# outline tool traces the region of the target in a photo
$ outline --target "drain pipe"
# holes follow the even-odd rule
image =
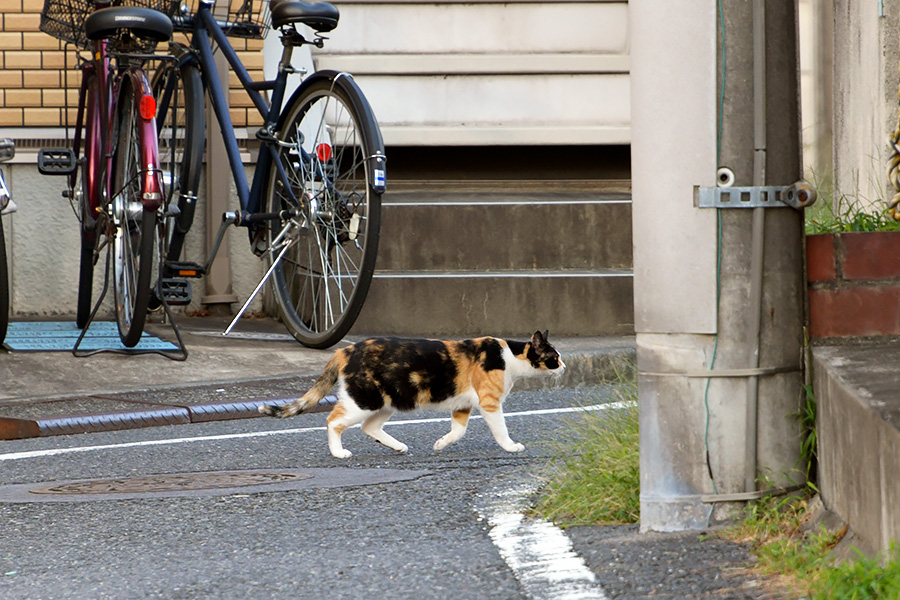
[[[753,0],[752,11],[754,131],[753,178],[751,185],[761,187],[766,185],[766,45],[765,0]],[[749,338],[751,346],[751,369],[758,369],[759,365],[762,302],[763,294],[763,271],[765,235],[765,208],[753,208],[751,236],[750,304]],[[746,405],[745,472],[745,491],[751,492],[756,490],[757,480],[758,402],[759,375],[751,375],[748,379]]]

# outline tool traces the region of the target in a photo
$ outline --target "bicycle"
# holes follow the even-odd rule
[[[172,37],[172,23],[166,13],[173,13],[179,4],[172,0],[128,0],[113,7],[111,0],[45,0],[39,28],[44,32],[82,50],[90,50],[87,56],[77,54],[81,76],[73,147],[40,149],[37,164],[41,174],[68,176],[68,188],[62,195],[68,198],[80,222],[81,245],[76,324],[83,332],[76,351],[106,292],[109,276],[112,271],[116,319],[121,340],[128,349],[136,346],[142,335],[152,288],[158,224],[162,222],[163,186],[158,160],[155,99],[143,68],[157,44]],[[103,295],[91,311],[94,266],[103,250],[107,250],[107,267]]]
[[[310,4],[296,0],[274,0],[270,3],[246,0],[221,21],[214,14],[215,0],[198,0],[195,10],[186,9],[172,17],[175,31],[188,34],[188,46],[171,40],[169,50],[173,60],[162,63],[152,81],[158,104],[159,143],[167,203],[176,208],[169,210],[165,225],[162,294],[173,303],[190,298],[188,277],[199,277],[209,270],[227,227],[246,226],[252,251],[267,261],[268,270],[225,332],[229,332],[270,277],[280,315],[289,332],[302,344],[315,348],[331,347],[344,336],[356,320],[369,289],[377,255],[386,159],[381,133],[370,105],[349,74],[321,70],[308,75],[285,102],[293,50],[305,44],[324,45],[324,34],[338,26],[339,10],[327,2]],[[204,89],[221,130],[240,209],[226,213],[205,265],[182,260],[183,240],[190,229],[197,200],[205,138]],[[222,53],[265,123],[255,135],[261,146],[252,182],[247,178],[215,65],[211,40]],[[278,33],[283,51],[276,78],[254,82],[227,38],[231,37],[258,38],[270,31]],[[303,24],[314,33],[309,41],[298,27]]]
[[[5,341],[9,323],[9,286],[8,265],[6,251],[6,246],[2,222],[2,217],[16,212],[17,206],[12,200],[11,194],[4,177],[2,170],[0,170],[0,345]],[[13,141],[5,138],[0,140],[0,162],[8,161],[14,156],[15,148]]]

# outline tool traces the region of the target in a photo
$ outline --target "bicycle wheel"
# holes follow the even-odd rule
[[[193,222],[201,176],[202,161],[206,137],[202,79],[199,70],[187,60],[180,60],[187,56],[185,51],[173,45],[170,50],[179,59],[175,62],[164,62],[154,75],[152,85],[154,97],[158,100],[157,122],[159,154],[165,189],[165,206],[174,201],[178,211],[167,211],[165,228],[168,247],[164,258],[174,261],[179,259],[185,237]]]
[[[4,342],[8,328],[9,318],[9,290],[8,269],[2,218],[0,218],[0,345]]]
[[[117,146],[114,154],[113,177],[113,194],[109,209],[114,226],[113,249],[113,283],[117,321],[121,339],[125,347],[133,347],[138,343],[143,331],[150,297],[155,249],[157,214],[156,210],[145,209],[141,200],[141,141],[138,127],[139,123],[133,88],[129,79],[125,76],[117,109]]]
[[[381,198],[384,182],[384,154],[382,138],[372,111],[356,84],[346,75],[323,71],[315,74],[305,81],[290,100],[277,125],[278,155],[285,170],[287,186],[274,163],[269,171],[267,197],[271,212],[294,209],[295,215],[285,220],[273,221],[267,231],[271,260],[275,259],[283,243],[289,246],[272,275],[274,294],[284,323],[297,340],[309,347],[324,348],[335,344],[346,334],[357,318],[369,289],[375,265],[380,233]],[[290,195],[301,202],[296,207]]]

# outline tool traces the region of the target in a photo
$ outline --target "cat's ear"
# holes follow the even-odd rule
[[[542,346],[546,341],[546,333],[541,334],[543,333],[538,330],[533,335],[531,339],[531,343],[533,347],[538,348]]]

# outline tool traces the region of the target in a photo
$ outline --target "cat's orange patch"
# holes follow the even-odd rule
[[[467,424],[471,411],[469,408],[464,410],[458,410],[452,412],[452,419],[459,424],[465,427]]]
[[[327,422],[330,427],[333,421],[340,419],[346,416],[346,409],[339,403],[334,406],[327,419]],[[347,428],[346,426],[342,425],[335,425],[334,430],[339,434],[343,433]]]
[[[479,399],[479,406],[485,411],[491,413],[500,411],[500,399],[503,394],[503,388],[505,377],[504,371],[500,370],[496,370],[488,372],[484,372],[479,369],[475,374],[474,383],[474,387]]]

